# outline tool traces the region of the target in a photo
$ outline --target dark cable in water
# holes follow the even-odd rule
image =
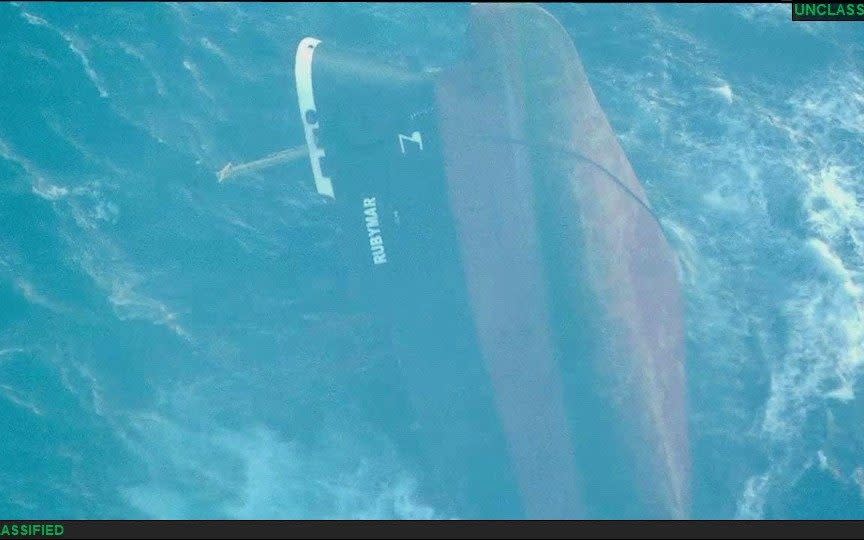
[[[529,148],[551,150],[583,161],[597,168],[607,176],[622,190],[650,215],[668,241],[666,231],[659,217],[647,203],[635,193],[616,175],[604,166],[586,155],[570,147],[549,142],[532,142],[515,138],[478,134],[466,134],[465,136],[472,138],[522,146]],[[386,142],[382,139],[377,139],[364,143],[355,143],[355,147],[372,147]]]
[[[663,235],[668,240],[666,231],[659,217],[647,203],[635,193],[616,175],[607,168],[581,152],[570,147],[550,142],[532,142],[515,138],[467,134],[471,138],[517,145],[529,148],[551,150],[580,160],[594,166],[607,176],[625,193],[647,212],[657,224]],[[306,156],[306,148],[301,146],[281,151],[261,159],[248,163],[237,165],[230,163],[223,168],[218,174],[220,182],[245,171],[268,167],[275,164],[288,162]],[[367,146],[372,146],[383,143],[383,139],[369,143],[355,145],[360,147]]]
[[[592,165],[604,173],[621,189],[644,209],[645,209],[657,224],[664,236],[666,236],[666,232],[659,217],[650,207],[619,178],[607,168],[586,155],[572,148],[554,143],[550,142],[531,142],[519,139],[504,137],[499,137],[484,135],[469,135],[469,137],[489,140],[519,145],[530,148],[540,148],[549,149],[583,161]]]

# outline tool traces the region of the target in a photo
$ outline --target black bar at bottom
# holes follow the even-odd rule
[[[265,521],[216,520],[212,521],[115,521],[111,520],[11,521],[0,520],[0,538],[124,539],[167,538],[237,538],[260,539],[281,538],[491,538],[499,539],[518,538],[546,539],[597,538],[622,538],[673,539],[746,537],[751,538],[861,538],[864,533],[864,521],[455,521]]]

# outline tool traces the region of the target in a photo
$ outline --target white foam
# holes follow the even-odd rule
[[[89,58],[84,51],[86,47],[83,41],[72,33],[62,30],[51,24],[43,18],[32,14],[24,10],[20,10],[20,14],[29,24],[49,28],[60,36],[67,44],[69,48],[79,60],[87,76],[93,84],[102,98],[107,98],[109,94],[103,83],[101,78],[93,68]]]
[[[8,385],[4,384],[0,384],[0,392],[7,400],[15,405],[25,409],[31,413],[38,416],[44,416],[45,414],[41,408],[31,400],[26,397],[23,393]]]
[[[102,81],[100,76],[96,72],[92,66],[90,61],[83,49],[83,42],[75,36],[66,32],[60,32],[60,34],[67,43],[70,49],[79,59],[86,74],[95,87],[102,98],[107,98],[109,94]]]
[[[674,250],[677,256],[676,258],[678,266],[679,280],[689,288],[696,285],[702,277],[698,263],[700,256],[698,252],[698,244],[694,235],[682,225],[670,218],[663,217],[661,221],[664,230],[667,234]]]
[[[858,487],[861,499],[864,500],[864,467],[856,467],[852,474],[852,478]]]
[[[856,281],[861,271],[854,271],[847,268],[843,259],[833,251],[831,247],[823,240],[816,238],[808,238],[805,242],[805,247],[809,249],[814,255],[820,265],[833,280],[835,284],[839,285],[842,289],[849,297],[849,301],[852,305],[857,304],[862,294],[862,290]]]
[[[121,251],[106,239],[99,236],[92,236],[89,242],[74,258],[97,285],[108,293],[108,301],[111,305],[116,316],[121,320],[145,320],[168,328],[175,334],[185,340],[192,341],[192,337],[180,323],[178,315],[164,303],[139,291],[142,278],[126,261]]]
[[[853,400],[864,370],[864,182],[864,77],[844,63],[849,49],[836,57],[838,68],[821,70],[804,88],[757,86],[763,82],[735,81],[714,70],[721,64],[709,48],[687,45],[689,37],[668,30],[649,16],[650,37],[642,40],[659,54],[649,55],[645,69],[601,71],[611,92],[629,111],[620,114],[628,152],[636,151],[661,171],[655,185],[665,185],[683,204],[663,220],[685,269],[688,302],[698,314],[689,317],[687,335],[702,347],[698,370],[707,389],[710,405],[694,403],[694,429],[721,435],[768,454],[768,471],[752,474],[739,495],[738,512],[741,517],[762,517],[766,497],[775,483],[795,482],[795,475],[812,460],[813,451],[803,442],[812,416],[821,414],[837,400]],[[784,6],[741,6],[742,23],[758,25],[765,21],[804,29],[774,15]],[[741,379],[760,372],[756,365],[770,366],[770,392],[762,407],[752,405],[752,385]],[[711,107],[699,108],[705,93],[735,104],[718,118]],[[669,221],[684,223],[694,240],[668,226]],[[782,259],[785,268],[760,268],[763,251],[769,264]],[[767,288],[763,283],[778,274],[790,276]],[[772,292],[764,298],[748,298],[755,290]],[[806,231],[798,230],[797,217],[804,215]],[[689,190],[678,185],[695,181],[699,189]]]
[[[820,399],[849,401],[855,398],[855,386],[864,371],[864,289],[862,283],[864,256],[860,235],[864,228],[864,210],[857,201],[864,193],[861,181],[855,175],[856,167],[837,163],[827,163],[814,167],[806,163],[796,165],[807,185],[803,204],[812,234],[803,244],[819,274],[796,285],[797,290],[785,307],[786,316],[792,323],[792,331],[785,358],[776,367],[772,382],[772,393],[765,412],[764,428],[772,438],[783,440],[797,435],[806,415],[818,406]]]
[[[68,309],[38,290],[30,281],[22,277],[15,278],[16,289],[32,304],[40,306],[56,313],[61,313],[68,312]]]
[[[154,82],[155,88],[158,94],[163,97],[166,96],[166,88],[162,78],[143,53],[138,49],[123,41],[119,41],[118,44],[125,53],[138,60],[147,70]]]
[[[39,169],[32,161],[14,151],[6,141],[0,138],[0,157],[1,157],[19,166],[31,180],[31,189],[32,193],[48,201],[56,201],[65,197],[69,194],[69,190],[64,186],[53,184],[46,179],[46,174]]]
[[[10,348],[0,349],[0,357],[17,353],[25,352],[25,349],[17,347],[8,347]]]
[[[309,447],[281,438],[273,431],[262,426],[236,431],[213,427],[193,432],[155,412],[133,417],[131,440],[137,454],[146,460],[150,478],[147,482],[122,490],[128,502],[151,518],[187,519],[215,517],[234,519],[303,519],[316,518],[335,519],[428,519],[439,517],[433,509],[418,500],[415,483],[403,470],[393,466],[390,452],[377,453],[343,433],[332,433],[320,447]],[[196,506],[195,501],[201,497],[210,500],[205,511]],[[178,484],[192,484],[196,489],[180,488]]]
[[[162,325],[167,327],[180,337],[188,340],[192,338],[179,323],[177,314],[173,312],[163,303],[136,291],[132,283],[123,279],[118,279],[113,282],[108,299],[114,308],[117,315],[121,320],[134,319],[143,319],[148,320],[158,325]]]
[[[69,194],[69,190],[65,187],[53,184],[41,177],[36,177],[31,189],[33,193],[42,198],[49,201],[56,201],[67,196]]]
[[[831,475],[835,480],[843,482],[844,480],[842,472],[836,465],[834,465],[824,451],[820,449],[817,452],[817,458],[819,469]]]
[[[857,150],[864,141],[864,127],[855,123],[864,118],[861,101],[845,99],[861,93],[861,79],[855,74],[834,74],[816,88],[802,90],[801,95],[790,100],[794,113],[781,120],[778,114],[773,123],[786,131],[794,147],[786,152],[793,156],[808,156],[807,161],[791,156],[786,164],[804,186],[802,206],[809,235],[803,242],[801,253],[807,255],[813,271],[792,284],[792,294],[782,309],[790,335],[783,356],[774,363],[771,382],[771,393],[765,409],[762,427],[769,444],[780,451],[774,463],[793,471],[802,466],[800,457],[795,457],[808,418],[825,410],[833,400],[852,401],[864,370],[864,292],[861,285],[864,272],[864,247],[861,242],[864,229],[864,209],[859,202],[864,196],[861,173],[864,161]],[[836,473],[837,465],[830,465]]]
[[[718,210],[741,214],[747,214],[751,212],[752,206],[745,191],[735,187],[734,183],[740,183],[740,179],[731,180],[718,178],[717,185],[712,189],[703,195],[703,201]]]
[[[779,3],[773,4],[765,3],[767,4],[752,4],[740,5],[736,11],[737,14],[747,20],[761,25],[764,24],[775,26],[779,24],[786,24],[787,19],[789,19],[789,10],[787,6]]]
[[[21,15],[29,24],[37,26],[43,26],[48,27],[49,25],[46,20],[40,17],[25,11],[21,11]]]
[[[724,82],[718,86],[709,87],[709,90],[713,93],[723,98],[727,103],[732,104],[734,95],[729,83]]]
[[[231,58],[226,54],[222,48],[206,37],[202,37],[199,41],[202,47],[217,56],[221,60],[227,64],[231,64]]]
[[[864,196],[861,192],[861,178],[857,177],[853,167],[830,163],[813,170],[807,170],[808,188],[805,194],[804,204],[809,224],[820,237],[831,243],[841,242],[847,234],[851,240],[858,256],[864,259],[864,242],[860,239],[864,229],[864,209],[857,199]]]
[[[59,372],[61,384],[71,394],[76,397],[82,407],[105,419],[110,420],[108,407],[104,397],[104,392],[101,384],[90,369],[79,361],[69,358],[61,357],[55,359],[54,363]]]
[[[796,284],[796,294],[784,305],[784,314],[792,328],[784,357],[774,366],[771,379],[771,393],[764,412],[763,428],[772,441],[789,441],[797,438],[808,414],[820,406],[820,399],[832,399],[848,401],[855,397],[854,388],[864,366],[864,317],[861,288],[855,281],[839,256],[822,240],[811,238],[804,244],[813,254],[815,262],[822,271],[822,276]]]
[[[767,493],[770,487],[770,475],[766,474],[752,476],[745,482],[745,487],[737,506],[736,519],[762,519],[764,514],[764,505]]]
[[[38,171],[36,171],[34,165],[27,159],[17,154],[4,139],[0,138],[0,157],[17,165],[23,169],[29,175],[35,177],[39,176]]]
[[[200,93],[207,97],[210,101],[214,101],[214,97],[203,81],[203,78],[197,65],[189,59],[184,59],[182,65],[190,74],[194,81]]]

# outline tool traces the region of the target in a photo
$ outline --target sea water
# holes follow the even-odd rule
[[[430,499],[416,460],[386,429],[401,412],[388,364],[371,343],[364,320],[340,311],[332,221],[303,161],[262,170],[233,183],[217,184],[216,175],[228,162],[241,163],[304,143],[293,83],[293,48],[308,34],[358,51],[385,50],[417,68],[434,70],[458,59],[469,8],[465,5],[13,4],[0,6],[0,516],[27,518],[181,518],[460,517],[460,508]],[[856,23],[792,23],[788,5],[549,5],[574,39],[592,84],[680,258],[687,309],[687,364],[695,516],[725,518],[864,517],[864,407],[860,398],[864,365],[864,37]]]

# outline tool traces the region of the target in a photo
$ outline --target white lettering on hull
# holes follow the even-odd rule
[[[373,262],[374,264],[378,265],[387,263],[387,259],[382,236],[381,237],[380,223],[378,215],[376,198],[365,198],[363,202],[366,225]]]

